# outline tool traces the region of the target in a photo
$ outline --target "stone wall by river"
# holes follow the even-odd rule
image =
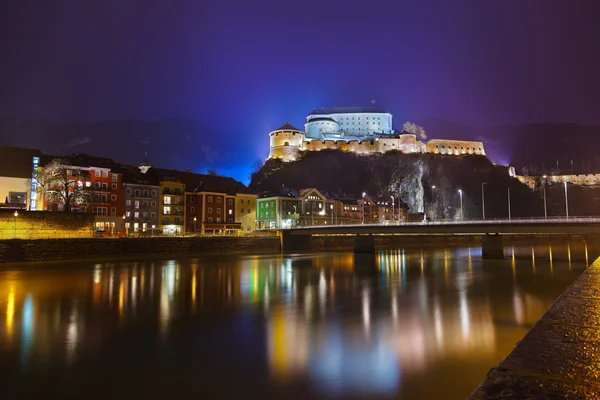
[[[209,237],[207,238],[142,238],[120,239],[58,239],[36,240],[6,240],[0,241],[0,262],[14,262],[60,260],[97,259],[156,256],[176,256],[215,253],[257,253],[278,252],[280,248],[279,238],[275,237]]]

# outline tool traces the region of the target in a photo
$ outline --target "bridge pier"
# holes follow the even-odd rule
[[[280,247],[282,253],[299,252],[310,252],[312,243],[312,235],[293,235],[287,231],[280,231],[279,235],[280,239]]]
[[[482,236],[482,259],[504,259],[504,248],[503,237],[498,234],[486,234]]]
[[[354,240],[354,254],[375,254],[375,246],[374,237],[371,235],[357,235]]]

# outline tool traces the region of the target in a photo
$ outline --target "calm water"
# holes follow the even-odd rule
[[[500,261],[481,261],[481,249],[387,250],[372,258],[337,253],[302,256],[225,256],[150,262],[43,264],[27,270],[7,269],[0,272],[0,398],[258,398],[371,398],[460,399],[469,395],[494,365],[504,358],[534,323],[586,266],[583,247],[554,246],[554,250],[543,246],[532,251],[531,246],[506,249],[516,257]]]

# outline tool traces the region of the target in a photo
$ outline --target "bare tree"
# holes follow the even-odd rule
[[[73,166],[67,159],[55,159],[38,171],[36,181],[42,189],[48,201],[63,205],[64,212],[70,212],[74,206],[91,203],[93,198],[92,195],[93,191],[90,181],[89,171]]]

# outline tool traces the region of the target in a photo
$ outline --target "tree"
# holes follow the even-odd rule
[[[216,170],[208,169],[207,172],[208,175],[213,176],[217,176],[217,174]]]
[[[427,135],[425,130],[424,128],[409,121],[408,121],[404,123],[403,127],[403,131],[417,135],[423,140],[427,139]]]
[[[38,171],[36,180],[38,184],[42,189],[48,201],[62,205],[65,212],[70,212],[73,206],[91,203],[93,191],[90,180],[89,171],[73,166],[67,159],[55,159]]]

